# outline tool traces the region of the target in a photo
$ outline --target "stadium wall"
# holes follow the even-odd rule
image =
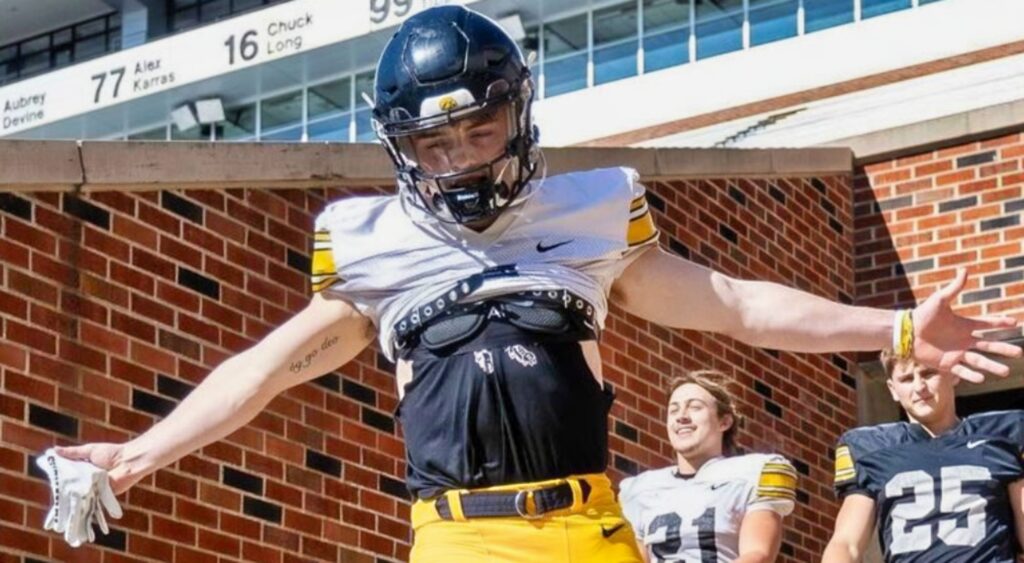
[[[31,455],[53,444],[124,440],[144,430],[165,414],[218,363],[255,342],[306,303],[311,225],[316,213],[333,198],[391,192],[391,165],[377,146],[144,143],[81,143],[0,141],[0,542],[0,561],[329,561],[362,562],[407,560],[410,539],[401,432],[391,417],[396,401],[391,365],[372,348],[338,371],[282,394],[248,426],[142,481],[121,499],[127,512],[97,544],[71,551],[60,537],[40,530],[49,498],[49,487],[31,463]],[[790,284],[832,299],[854,301],[854,208],[851,153],[844,149],[780,150],[558,149],[547,152],[551,173],[617,163],[637,168],[647,184],[664,248],[729,274]],[[736,375],[745,423],[739,442],[746,451],[774,450],[789,456],[800,473],[799,499],[783,543],[783,561],[816,561],[824,547],[836,508],[831,491],[831,448],[837,435],[856,422],[856,367],[850,355],[798,355],[751,348],[724,337],[662,329],[613,308],[603,340],[604,374],[619,396],[612,410],[610,471],[615,478],[671,462],[671,451],[663,436],[664,384],[681,369],[714,367]]]

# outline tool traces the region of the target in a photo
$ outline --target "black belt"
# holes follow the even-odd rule
[[[540,489],[526,489],[518,491],[494,491],[466,492],[458,494],[464,518],[519,516],[528,519],[538,518],[551,511],[571,507],[574,501],[572,488],[567,482]],[[435,508],[440,518],[447,520],[455,520],[447,496],[441,496],[435,502]],[[592,489],[591,485],[585,480],[579,479],[582,501],[586,502]],[[532,497],[536,511],[529,512],[527,499]]]

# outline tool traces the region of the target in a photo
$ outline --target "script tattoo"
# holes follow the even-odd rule
[[[327,351],[338,343],[339,337],[329,335],[322,341],[318,347],[314,347],[297,360],[292,361],[289,368],[291,372],[297,374],[308,368],[313,362],[319,353]]]

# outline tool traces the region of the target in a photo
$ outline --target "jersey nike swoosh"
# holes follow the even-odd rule
[[[538,242],[536,246],[536,250],[541,253],[547,252],[554,249],[567,244],[571,243],[575,239],[569,239],[569,240],[553,244],[554,245],[546,246],[541,242]]]
[[[989,440],[979,440],[975,441],[969,441],[966,445],[968,449],[972,449],[983,444],[987,442]]]
[[[602,535],[604,538],[608,538],[612,536],[616,532],[620,529],[624,527],[625,523],[621,523],[606,529],[604,525],[601,526]]]

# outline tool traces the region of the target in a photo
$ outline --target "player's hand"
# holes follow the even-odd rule
[[[985,331],[1018,327],[1020,323],[1012,317],[999,315],[969,318],[954,314],[952,307],[966,283],[967,277],[966,270],[960,269],[952,281],[934,293],[913,311],[915,335],[913,349],[913,359],[924,365],[975,383],[982,382],[987,374],[1005,377],[1010,371],[1005,364],[987,357],[980,352],[1010,358],[1021,357],[1022,347],[1004,342],[984,340],[980,334]]]
[[[46,475],[50,483],[52,492],[51,505],[43,525],[44,530],[52,530],[63,535],[68,544],[74,547],[96,540],[92,525],[95,521],[104,532],[108,532],[104,510],[114,518],[120,518],[123,512],[115,497],[106,470],[84,461],[76,461],[60,456],[51,448],[35,459],[36,464]]]
[[[71,460],[88,462],[108,472],[111,489],[118,496],[144,477],[140,475],[127,473],[119,470],[122,459],[124,448],[124,444],[106,443],[91,443],[77,446],[53,448],[58,455]]]

